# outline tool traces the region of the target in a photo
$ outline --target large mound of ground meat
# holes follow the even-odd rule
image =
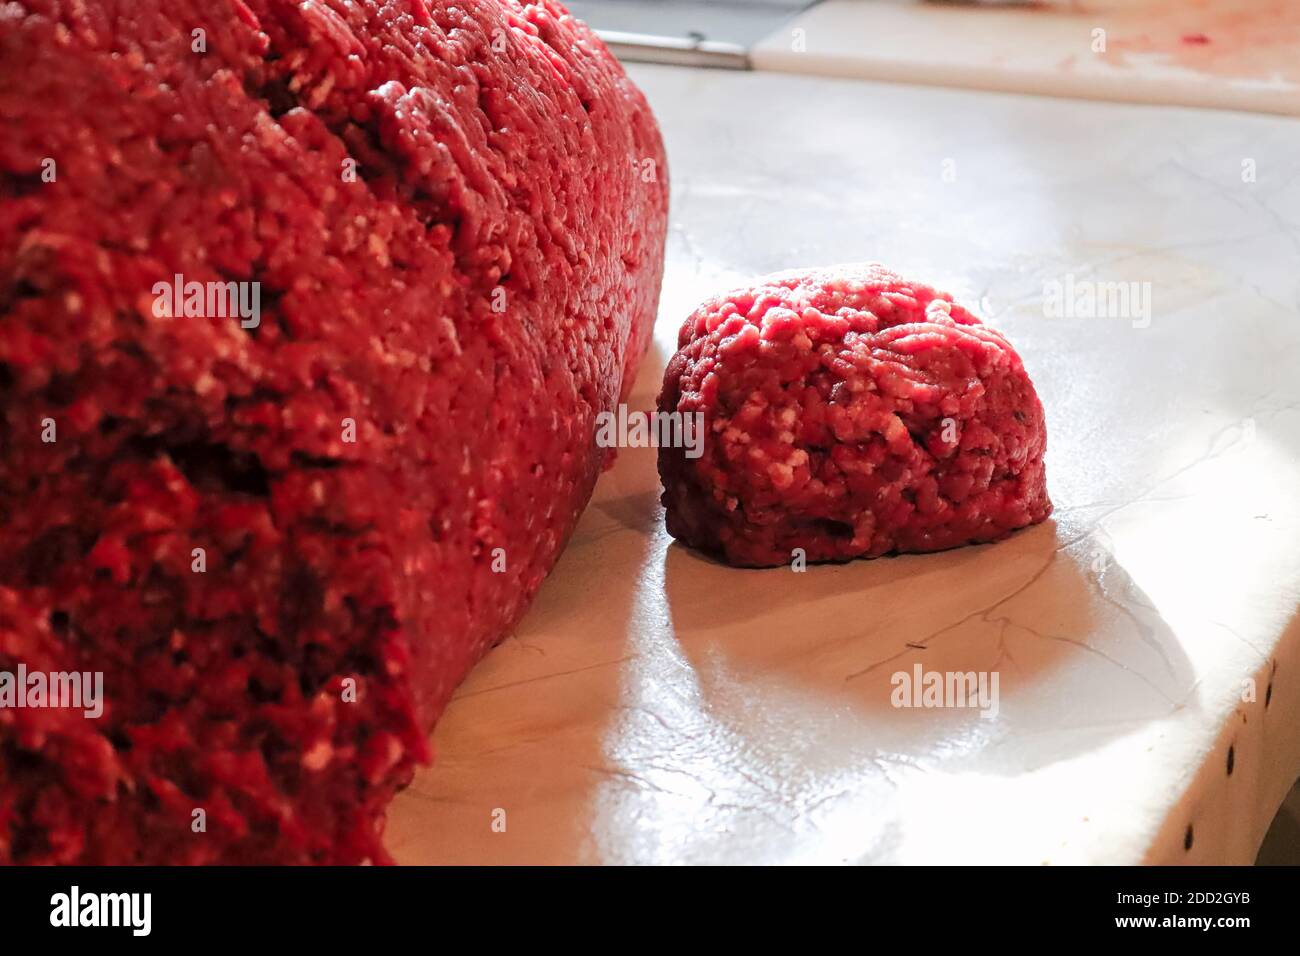
[[[102,672],[106,705],[97,719],[63,708],[0,708],[0,863],[351,862],[380,859],[383,810],[427,753],[426,733],[469,667],[517,621],[572,530],[602,464],[592,439],[595,415],[615,404],[647,342],[661,278],[667,180],[660,136],[644,101],[597,39],[550,0],[21,0],[0,7],[0,671]],[[260,283],[260,323],[157,307],[155,285],[183,281]]]
[[[686,448],[661,447],[659,461],[668,530],[675,538],[739,566],[765,566],[939,550],[999,538],[1050,515],[1043,461],[1046,437],[1043,409],[1019,357],[1003,337],[941,293],[872,265],[780,274],[706,302],[684,323],[659,396],[659,411],[701,415],[705,435],[702,454],[693,458]]]

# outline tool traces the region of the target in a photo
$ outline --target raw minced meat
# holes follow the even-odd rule
[[[942,293],[870,265],[778,274],[704,303],[684,324],[659,397],[660,412],[702,415],[705,436],[702,455],[694,459],[681,448],[661,448],[659,456],[668,531],[676,538],[737,566],[770,566],[797,561],[837,561],[897,552],[923,552],[994,540],[1050,515],[1043,459],[1046,438],[1043,408],[1019,357],[1006,339]]]
[[[387,802],[428,754],[426,734],[469,667],[519,619],[585,506],[603,460],[592,439],[595,415],[614,406],[648,340],[661,276],[667,195],[662,141],[645,101],[597,38],[550,0],[97,0],[20,0],[0,7],[0,670],[103,672],[105,712],[96,720],[68,710],[0,708],[0,863],[164,863],[354,862],[385,859],[380,832]],[[155,286],[183,282],[259,283],[260,320],[197,316],[157,304]]]

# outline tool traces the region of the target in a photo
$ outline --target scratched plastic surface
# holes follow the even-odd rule
[[[671,542],[663,530],[653,450],[625,450],[603,479],[574,539],[521,627],[469,676],[434,735],[439,758],[393,806],[387,845],[403,863],[954,862],[1247,862],[1300,767],[1300,375],[1300,289],[1293,262],[1300,249],[1300,127],[1267,117],[1060,101],[813,78],[635,67],[664,127],[674,184],[669,262],[655,344],[630,403],[649,408],[680,322],[705,294],[780,268],[875,258],[946,289],[1003,330],[1019,349],[1046,406],[1052,520],[995,545],[810,569],[742,571],[715,565]],[[929,671],[998,671],[998,713],[891,706],[894,673]],[[1151,283],[1150,324],[1141,318],[1046,318],[1044,282],[1074,280]],[[1244,157],[1255,161],[1256,182],[1242,182]]]
[[[768,34],[751,50],[751,62],[763,69],[1108,100],[1300,114],[1300,7],[1291,0],[1053,0],[1049,3],[984,5],[897,0],[863,3],[857,0],[824,0]]]

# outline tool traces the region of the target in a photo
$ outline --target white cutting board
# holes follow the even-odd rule
[[[751,53],[755,68],[1096,99],[1236,109],[1300,115],[1300,4],[1294,0],[1083,0],[1010,7],[941,4],[912,0],[829,0],[807,11],[759,43]]]
[[[664,130],[673,184],[667,266],[656,338],[629,403],[650,407],[681,321],[704,296],[779,268],[876,258],[947,289],[1006,333],[1023,357],[1046,407],[1052,520],[993,545],[839,565],[751,571],[721,567],[670,541],[664,530],[653,451],[623,449],[520,628],[471,672],[433,735],[438,761],[394,801],[386,839],[402,863],[975,862],[1021,863],[1248,862],[1300,767],[1300,282],[1300,124],[1279,117],[1138,107],[769,73],[633,66]],[[1152,284],[1150,325],[1111,318],[1048,318],[1042,307],[1044,282],[1061,276]],[[999,713],[894,708],[891,679],[920,665],[930,672],[998,671]],[[1240,177],[1242,142],[1257,162],[1256,182]]]

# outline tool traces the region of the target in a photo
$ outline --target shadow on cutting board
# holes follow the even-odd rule
[[[942,552],[811,567],[801,574],[785,568],[749,572],[722,567],[675,544],[666,551],[666,588],[678,640],[704,682],[712,670],[797,685],[800,691],[850,707],[870,725],[875,749],[940,760],[948,771],[978,765],[979,771],[1014,775],[1102,747],[1109,739],[1130,733],[1136,722],[1159,719],[1178,708],[1195,704],[1195,677],[1175,634],[1120,564],[1097,551],[1088,537],[1069,535],[1052,520],[997,543]],[[897,687],[915,684],[917,666],[927,672],[998,672],[1000,701],[995,719],[984,720],[973,710],[896,707],[891,702]],[[950,746],[960,736],[969,746]]]

